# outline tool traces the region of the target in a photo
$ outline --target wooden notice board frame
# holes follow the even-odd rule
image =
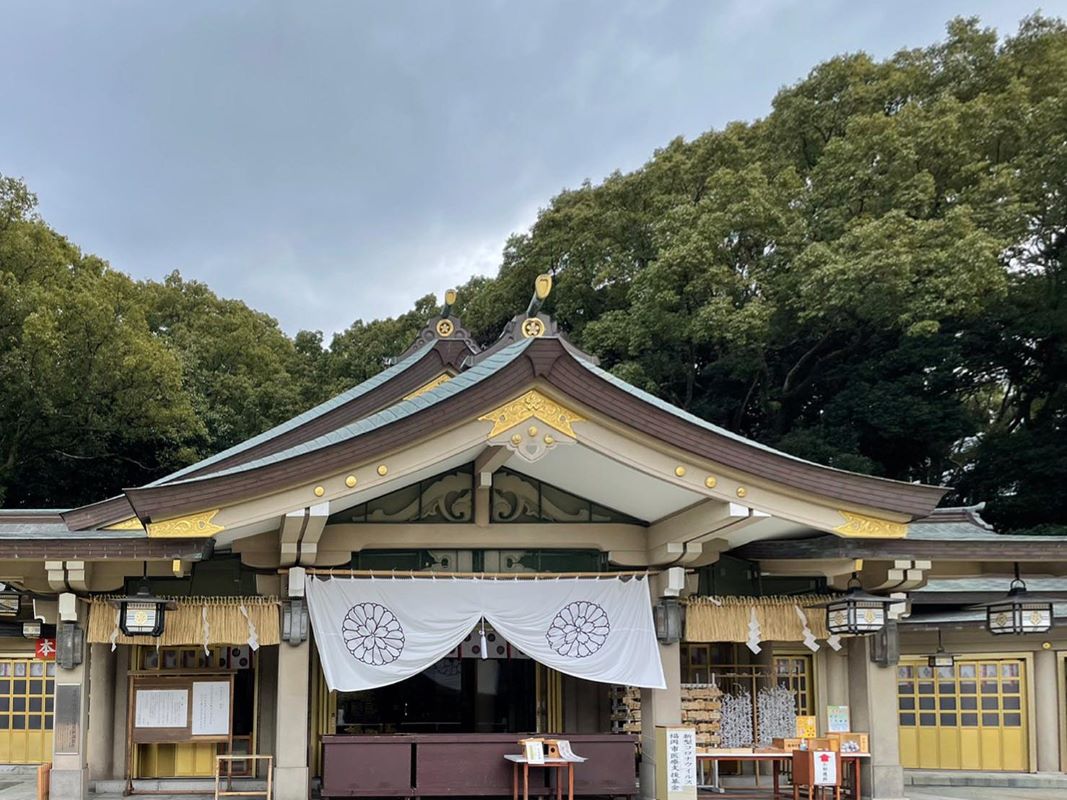
[[[234,684],[235,676],[233,672],[197,671],[198,672],[169,675],[150,674],[131,674],[128,679],[126,758],[126,795],[134,794],[133,779],[133,760],[134,746],[141,744],[172,744],[227,743],[227,753],[232,753],[233,739]],[[184,726],[162,727],[136,727],[137,707],[140,701],[139,692],[153,690],[186,691],[186,717]],[[193,734],[194,696],[194,686],[199,683],[228,683],[228,711],[225,734]],[[148,795],[155,792],[140,792]]]

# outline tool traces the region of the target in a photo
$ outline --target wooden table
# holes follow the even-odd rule
[[[555,768],[556,772],[556,800],[562,800],[562,783],[560,771],[566,769],[567,773],[568,793],[568,800],[573,800],[574,794],[574,764],[582,762],[568,759],[554,758],[547,758],[542,762],[529,762],[524,755],[506,754],[505,758],[513,764],[513,800],[518,800],[519,766],[522,765],[523,800],[528,800],[529,794],[529,767]]]
[[[711,784],[701,786],[698,788],[724,794],[726,790],[719,785],[719,762],[726,761],[750,762],[757,764],[764,762],[770,762],[772,766],[772,780],[771,797],[777,799],[782,796],[780,789],[781,767],[783,763],[791,763],[792,752],[773,750],[764,750],[744,753],[711,752],[697,753],[698,764],[711,762],[713,775]],[[841,753],[842,766],[846,772],[851,768],[851,783],[849,797],[853,800],[861,800],[861,770],[862,760],[871,758],[869,753]]]

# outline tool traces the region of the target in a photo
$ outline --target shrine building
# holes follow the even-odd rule
[[[151,483],[80,508],[0,512],[0,764],[51,763],[51,797],[78,800],[99,791],[192,791],[213,775],[218,755],[251,786],[271,778],[275,797],[511,795],[509,754],[529,735],[559,735],[586,761],[576,767],[576,795],[654,795],[669,762],[655,726],[688,725],[701,752],[772,744],[796,719],[810,719],[814,737],[840,726],[863,736],[862,794],[878,798],[903,798],[906,785],[933,771],[1060,772],[1067,757],[1067,644],[1056,594],[1067,589],[1067,548],[1058,538],[997,535],[974,508],[937,509],[947,490],[846,472],[796,458],[706,422],[613,376],[567,340],[541,308],[552,279],[540,276],[529,308],[510,322],[492,347],[478,346],[447,303],[410,346],[378,375],[258,436]]]

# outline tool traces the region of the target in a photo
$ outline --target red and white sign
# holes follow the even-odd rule
[[[54,661],[56,656],[56,639],[43,637],[36,640],[35,657],[37,660]]]
[[[830,751],[814,751],[813,756],[812,786],[837,786],[839,782],[837,763],[837,753]]]

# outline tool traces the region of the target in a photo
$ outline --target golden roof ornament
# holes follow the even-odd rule
[[[437,335],[441,338],[447,338],[455,332],[455,325],[450,318],[451,317],[452,309],[457,299],[457,293],[455,289],[447,289],[444,294],[444,302],[440,314],[440,318],[435,327]]]
[[[543,302],[549,295],[552,287],[553,281],[551,274],[544,273],[537,276],[534,283],[534,292],[526,311],[527,319],[522,322],[520,330],[525,338],[537,338],[545,334],[546,327],[544,321],[537,317]]]

